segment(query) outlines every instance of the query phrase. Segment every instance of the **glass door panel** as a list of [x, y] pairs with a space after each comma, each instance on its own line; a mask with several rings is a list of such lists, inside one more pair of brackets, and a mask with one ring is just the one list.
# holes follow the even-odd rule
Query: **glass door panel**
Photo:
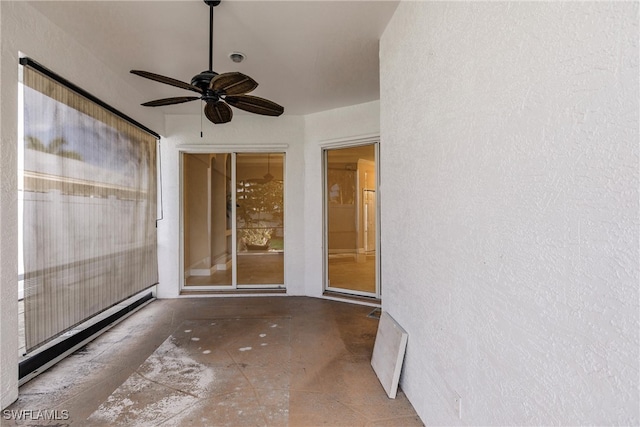
[[183, 215], [185, 282], [186, 286], [204, 286], [231, 287], [233, 283], [232, 241], [231, 188], [232, 175], [231, 164], [231, 153], [183, 153]]
[[284, 153], [237, 153], [236, 158], [236, 216], [237, 238], [236, 248], [237, 264], [237, 283], [239, 287], [274, 286], [284, 286]]
[[377, 267], [377, 208], [376, 193], [377, 189], [376, 166], [376, 144], [325, 150], [325, 222], [327, 289], [359, 295], [379, 297]]

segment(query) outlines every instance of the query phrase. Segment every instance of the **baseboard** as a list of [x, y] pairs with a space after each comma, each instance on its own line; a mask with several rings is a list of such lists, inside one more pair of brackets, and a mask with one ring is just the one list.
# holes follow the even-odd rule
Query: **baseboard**
[[188, 296], [205, 296], [218, 297], [222, 296], [226, 297], [235, 296], [286, 296], [286, 289], [282, 288], [278, 289], [272, 288], [274, 289], [238, 289], [216, 290], [207, 289], [201, 290], [183, 290], [179, 293], [181, 297]]
[[360, 296], [343, 293], [332, 291], [325, 291], [322, 296], [322, 298], [336, 301], [352, 303], [374, 307], [381, 307], [381, 300], [377, 298], [371, 297]]

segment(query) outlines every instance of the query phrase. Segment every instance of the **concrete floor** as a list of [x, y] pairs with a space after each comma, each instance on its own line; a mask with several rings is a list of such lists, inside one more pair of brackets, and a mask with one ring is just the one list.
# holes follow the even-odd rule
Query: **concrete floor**
[[[18, 401], [6, 409], [17, 414], [22, 410], [32, 411], [30, 418], [21, 421], [2, 419], [2, 426], [26, 425], [87, 426], [338, 426], [419, 426], [423, 424], [400, 389], [396, 399], [388, 399], [369, 363], [379, 321], [367, 316], [373, 308], [306, 297], [265, 297], [261, 298], [197, 298], [154, 301], [54, 367], [21, 387]], [[32, 419], [37, 410], [46, 410], [58, 420]]]

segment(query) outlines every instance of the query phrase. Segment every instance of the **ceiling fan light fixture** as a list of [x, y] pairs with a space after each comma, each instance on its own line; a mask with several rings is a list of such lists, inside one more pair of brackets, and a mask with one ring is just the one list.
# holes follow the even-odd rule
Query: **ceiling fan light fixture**
[[235, 51], [229, 54], [229, 58], [235, 63], [239, 63], [243, 62], [246, 57], [246, 55], [240, 52], [237, 52]]

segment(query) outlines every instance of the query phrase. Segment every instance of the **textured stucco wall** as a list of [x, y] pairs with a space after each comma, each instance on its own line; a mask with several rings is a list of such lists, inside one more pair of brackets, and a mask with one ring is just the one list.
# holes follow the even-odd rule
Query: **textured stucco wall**
[[119, 74], [112, 71], [94, 55], [90, 46], [83, 46], [83, 40], [76, 40], [54, 25], [24, 1], [0, 1], [0, 30], [0, 100], [0, 234], [0, 403], [3, 408], [17, 397], [17, 359], [18, 355], [17, 322], [17, 130], [18, 69], [19, 52], [32, 58], [91, 93], [158, 132], [163, 133], [164, 118], [160, 113], [138, 106], [137, 91], [128, 85]]
[[379, 100], [367, 103], [326, 111], [305, 116], [305, 165], [304, 174], [305, 224], [304, 233], [305, 255], [305, 267], [304, 286], [306, 295], [318, 297], [322, 295], [323, 289], [323, 216], [322, 149], [323, 145], [336, 141], [347, 141], [371, 135], [378, 135], [380, 131], [380, 105]]
[[[638, 392], [639, 280], [638, 183], [638, 2], [505, 2], [401, 2], [381, 41], [381, 103], [382, 247], [383, 307], [408, 331], [409, 339], [401, 385], [426, 425], [607, 424], [636, 425], [640, 422]], [[461, 396], [461, 420], [458, 416], [456, 395]]]
[[[9, 104], [5, 103], [3, 98], [0, 107], [0, 154], [0, 228], [1, 232], [0, 245], [0, 393], [0, 408], [4, 408], [18, 397], [18, 373], [17, 369], [18, 355], [18, 340], [17, 331], [18, 311], [17, 302], [18, 294], [15, 278], [17, 274], [17, 230], [9, 228], [8, 232], [4, 231], [17, 222], [16, 168], [17, 162], [17, 151], [15, 145], [11, 141], [15, 142], [15, 137], [9, 141], [5, 141], [5, 134], [16, 130], [14, 108]], [[5, 84], [7, 64], [10, 60], [5, 59], [4, 38], [0, 32], [0, 87], [4, 88]], [[5, 3], [0, 1], [0, 24], [5, 15]], [[12, 145], [5, 148], [6, 143]]]
[[158, 287], [158, 296], [162, 298], [176, 298], [179, 294], [180, 203], [179, 184], [179, 145], [236, 147], [287, 144], [285, 171], [285, 278], [288, 295], [299, 295], [304, 293], [303, 283], [304, 267], [304, 245], [300, 237], [304, 231], [303, 199], [298, 196], [304, 192], [304, 180], [300, 179], [304, 169], [304, 122], [302, 116], [290, 116], [284, 115], [277, 118], [243, 114], [236, 114], [230, 123], [222, 125], [204, 124], [204, 136], [200, 137], [200, 115], [167, 115], [165, 124], [167, 137], [161, 141], [164, 219], [158, 223], [158, 250], [160, 283]]

